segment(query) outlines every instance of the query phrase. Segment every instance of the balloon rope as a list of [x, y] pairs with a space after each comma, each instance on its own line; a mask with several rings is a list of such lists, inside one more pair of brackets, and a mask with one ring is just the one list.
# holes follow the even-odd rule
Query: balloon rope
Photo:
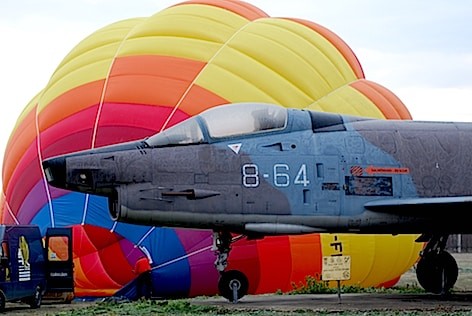
[[[213, 244], [209, 246], [207, 246], [202, 248], [182, 256], [163, 263], [152, 268], [152, 270], [161, 268], [180, 261], [188, 258], [208, 250], [210, 250], [213, 248]], [[233, 243], [245, 237], [245, 235], [241, 235], [234, 237], [231, 242]]]
[[[11, 209], [8, 201], [7, 201], [5, 193], [4, 193], [2, 189], [2, 196], [3, 194], [5, 204], [7, 208], [8, 212], [13, 219], [17, 225], [20, 224], [18, 220], [15, 215]], [[4, 222], [4, 218], [0, 219]]]
[[110, 230], [110, 231], [112, 234], [115, 230], [118, 223], [118, 221], [113, 221], [113, 224], [111, 229]]
[[139, 246], [154, 230], [156, 227], [154, 226], [150, 228], [143, 236], [136, 244], [135, 246]]
[[88, 207], [87, 209], [89, 199], [89, 195], [88, 192], [85, 196], [85, 200], [84, 204], [83, 215], [81, 224], [84, 225], [85, 223], [85, 222], [87, 211]]
[[199, 73], [198, 73], [189, 85], [175, 106], [162, 126], [162, 127], [159, 132], [162, 132], [167, 126], [177, 110], [188, 94], [195, 83], [204, 71], [206, 67], [208, 67], [216, 57], [220, 54], [223, 49], [227, 47], [232, 40], [249, 25], [254, 22], [252, 21], [248, 23], [243, 27], [237, 30], [229, 39], [224, 42], [221, 46], [209, 60]]
[[98, 126], [102, 111], [105, 97], [108, 85], [110, 75], [119, 52], [130, 35], [133, 30], [140, 24], [137, 24], [129, 30], [125, 37], [123, 38], [114, 55], [112, 59], [104, 82], [99, 104], [96, 115], [92, 137], [91, 145], [91, 149], [95, 149], [96, 137], [98, 130]]
[[41, 149], [40, 133], [39, 126], [39, 118], [38, 120], [39, 112], [39, 104], [36, 104], [35, 126], [36, 128], [36, 142], [39, 165], [39, 169], [41, 170], [42, 179], [48, 201], [49, 213], [50, 217], [51, 227], [54, 228], [55, 226], [55, 222], [53, 210], [51, 193], [50, 191], [48, 181], [47, 183], [45, 172], [41, 164], [43, 160]]
[[[104, 101], [109, 80], [109, 78], [119, 51], [120, 51], [125, 42], [128, 38], [131, 32], [135, 27], [131, 28], [121, 42], [114, 55], [111, 61], [103, 86], [97, 111], [94, 124], [91, 142], [91, 149], [94, 149], [96, 144], [96, 138], [98, 131], [98, 127], [103, 107]], [[87, 211], [88, 210], [89, 194], [87, 194], [84, 206], [82, 224], [84, 224]]]
[[186, 259], [190, 257], [198, 254], [211, 249], [212, 247], [212, 245], [210, 245], [185, 255], [163, 263], [154, 267], [152, 267], [152, 270], [162, 268], [164, 267], [180, 261]]

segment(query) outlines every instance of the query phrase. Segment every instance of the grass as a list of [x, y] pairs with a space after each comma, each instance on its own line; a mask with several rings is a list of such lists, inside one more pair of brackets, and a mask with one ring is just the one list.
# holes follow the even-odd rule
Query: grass
[[[193, 315], [239, 315], [243, 316], [252, 315], [258, 316], [305, 315], [314, 315], [313, 311], [300, 310], [294, 311], [256, 310], [245, 311], [217, 306], [192, 304], [190, 300], [186, 299], [179, 299], [175, 300], [140, 300], [133, 302], [114, 301], [112, 300], [101, 302], [82, 308], [58, 313], [57, 316], [102, 315]], [[307, 277], [306, 284], [296, 286], [286, 295], [304, 294], [330, 294], [337, 293], [337, 288], [331, 288], [327, 286], [326, 282], [316, 280], [315, 278]], [[423, 289], [411, 286], [386, 289], [382, 288], [363, 288], [356, 286], [341, 286], [342, 293], [424, 293]], [[421, 315], [421, 313], [415, 312], [408, 312], [402, 311], [401, 313], [392, 311], [376, 312], [349, 312], [317, 311], [316, 315], [407, 315]], [[443, 313], [433, 315], [462, 315], [464, 314]], [[284, 295], [286, 294], [280, 292], [277, 294]]]
[[60, 316], [97, 315], [108, 315], [113, 316], [120, 315], [180, 315], [184, 316], [189, 315], [199, 315], [212, 316], [221, 315], [244, 316], [280, 316], [284, 315], [291, 316], [324, 315], [336, 315], [371, 316], [384, 315], [388, 316], [399, 315], [413, 316], [414, 315], [455, 316], [462, 315], [472, 315], [472, 312], [456, 312], [445, 309], [433, 311], [390, 311], [386, 310], [369, 312], [363, 311], [316, 311], [304, 310], [286, 311], [264, 310], [244, 310], [230, 309], [219, 306], [206, 306], [193, 304], [184, 298], [180, 300], [165, 300], [161, 301], [151, 300], [141, 300], [133, 302], [101, 302], [84, 308], [68, 311], [61, 312], [53, 315]]
[[[388, 294], [397, 293], [407, 293], [412, 294], [425, 293], [424, 289], [415, 285], [408, 285], [404, 287], [381, 288], [353, 286], [353, 285], [348, 286], [342, 285], [341, 288], [341, 293], [390, 293]], [[333, 294], [338, 292], [338, 288], [329, 287], [327, 283], [323, 281], [320, 281], [313, 277], [308, 276], [305, 281], [306, 284], [302, 284], [298, 285], [292, 284], [293, 290], [287, 294], [293, 295], [298, 294]]]
[[84, 308], [61, 312], [55, 315], [60, 316], [103, 315], [111, 316], [116, 315], [174, 315], [218, 315], [218, 308], [213, 306], [205, 306], [192, 304], [187, 300], [183, 299], [181, 300], [140, 300], [133, 302], [110, 301], [100, 302]]
[[[362, 315], [369, 316], [384, 315], [388, 316], [397, 315], [449, 315], [453, 316], [460, 315], [472, 315], [472, 311], [460, 312], [449, 310], [447, 306], [434, 311], [428, 310], [424, 311], [418, 310], [403, 310], [361, 311], [342, 311], [337, 310], [315, 311], [300, 310], [292, 311], [254, 310], [246, 311], [236, 309], [232, 306], [207, 305], [193, 304], [195, 300], [187, 299], [180, 300], [143, 300], [132, 302], [104, 302], [92, 304], [75, 309], [54, 314], [63, 316], [76, 315], [187, 315], [222, 315], [245, 316], [251, 315], [258, 316], [280, 316], [284, 315], [293, 316], [318, 315]], [[424, 293], [423, 289], [416, 285], [414, 273], [410, 273], [413, 279], [405, 278], [406, 282], [399, 282], [400, 286], [389, 288], [363, 288], [348, 286], [341, 287], [342, 293], [366, 293], [409, 294]], [[472, 291], [472, 256], [462, 254], [455, 257], [461, 269], [461, 276], [456, 285], [457, 291]], [[304, 286], [299, 284], [293, 286], [293, 290], [287, 294], [279, 291], [279, 295], [306, 294], [337, 293], [337, 289], [329, 287], [313, 278], [307, 278]], [[198, 300], [213, 299], [199, 296]]]

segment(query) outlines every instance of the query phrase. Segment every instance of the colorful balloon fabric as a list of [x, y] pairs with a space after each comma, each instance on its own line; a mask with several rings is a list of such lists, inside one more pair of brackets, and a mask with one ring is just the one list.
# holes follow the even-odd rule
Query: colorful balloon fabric
[[[109, 217], [106, 198], [61, 190], [48, 186], [41, 168], [41, 161], [53, 156], [147, 137], [209, 108], [228, 103], [255, 101], [273, 103], [294, 108], [305, 108], [382, 118], [411, 119], [408, 110], [392, 92], [378, 84], [365, 79], [360, 64], [351, 49], [335, 34], [314, 22], [292, 18], [274, 18], [248, 3], [230, 0], [203, 0], [178, 3], [147, 18], [135, 18], [111, 24], [95, 32], [78, 44], [63, 60], [44, 89], [37, 94], [22, 112], [12, 133], [4, 156], [1, 219], [3, 223], [39, 225], [44, 233], [46, 227], [73, 226], [76, 296], [110, 296], [137, 276], [132, 269], [139, 258], [147, 254], [151, 258], [154, 295], [165, 297], [211, 295], [217, 293], [217, 273], [213, 265], [215, 257], [211, 249], [211, 232], [140, 226], [113, 222]], [[352, 278], [345, 283], [366, 286], [392, 285], [417, 259], [421, 245], [414, 243], [415, 236], [367, 236], [336, 234], [312, 234], [303, 236], [279, 236], [256, 241], [240, 240], [233, 246], [229, 269], [241, 270], [249, 279], [251, 294], [291, 290], [293, 285], [303, 283], [307, 275], [320, 277], [322, 256], [342, 254], [352, 256]]]

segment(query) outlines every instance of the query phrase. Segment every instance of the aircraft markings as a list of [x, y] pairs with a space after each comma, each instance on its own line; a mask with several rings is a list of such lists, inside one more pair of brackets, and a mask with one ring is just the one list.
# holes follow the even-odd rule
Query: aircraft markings
[[238, 154], [240, 150], [242, 145], [241, 143], [236, 143], [238, 144], [229, 144], [228, 147], [236, 154]]
[[409, 168], [403, 167], [383, 167], [373, 166], [369, 166], [364, 170], [369, 174], [409, 174], [410, 172]]

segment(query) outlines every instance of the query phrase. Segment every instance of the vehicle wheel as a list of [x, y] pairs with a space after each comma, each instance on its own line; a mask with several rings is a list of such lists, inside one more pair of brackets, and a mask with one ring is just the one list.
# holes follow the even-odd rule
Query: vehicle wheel
[[453, 256], [449, 252], [443, 251], [438, 254], [429, 254], [421, 258], [417, 264], [416, 271], [418, 281], [423, 288], [428, 292], [439, 294], [444, 294], [449, 292], [453, 288], [458, 276], [458, 266]]
[[230, 270], [232, 271], [223, 272], [219, 280], [218, 286], [220, 295], [224, 297], [230, 301], [235, 302], [240, 299], [247, 294], [249, 284], [246, 276], [242, 272], [235, 270]]
[[31, 308], [38, 308], [41, 306], [42, 298], [42, 292], [40, 287], [38, 286], [37, 285], [35, 293], [29, 300], [29, 304]]
[[2, 290], [0, 290], [0, 312], [3, 312], [5, 309], [6, 302], [6, 298]]

